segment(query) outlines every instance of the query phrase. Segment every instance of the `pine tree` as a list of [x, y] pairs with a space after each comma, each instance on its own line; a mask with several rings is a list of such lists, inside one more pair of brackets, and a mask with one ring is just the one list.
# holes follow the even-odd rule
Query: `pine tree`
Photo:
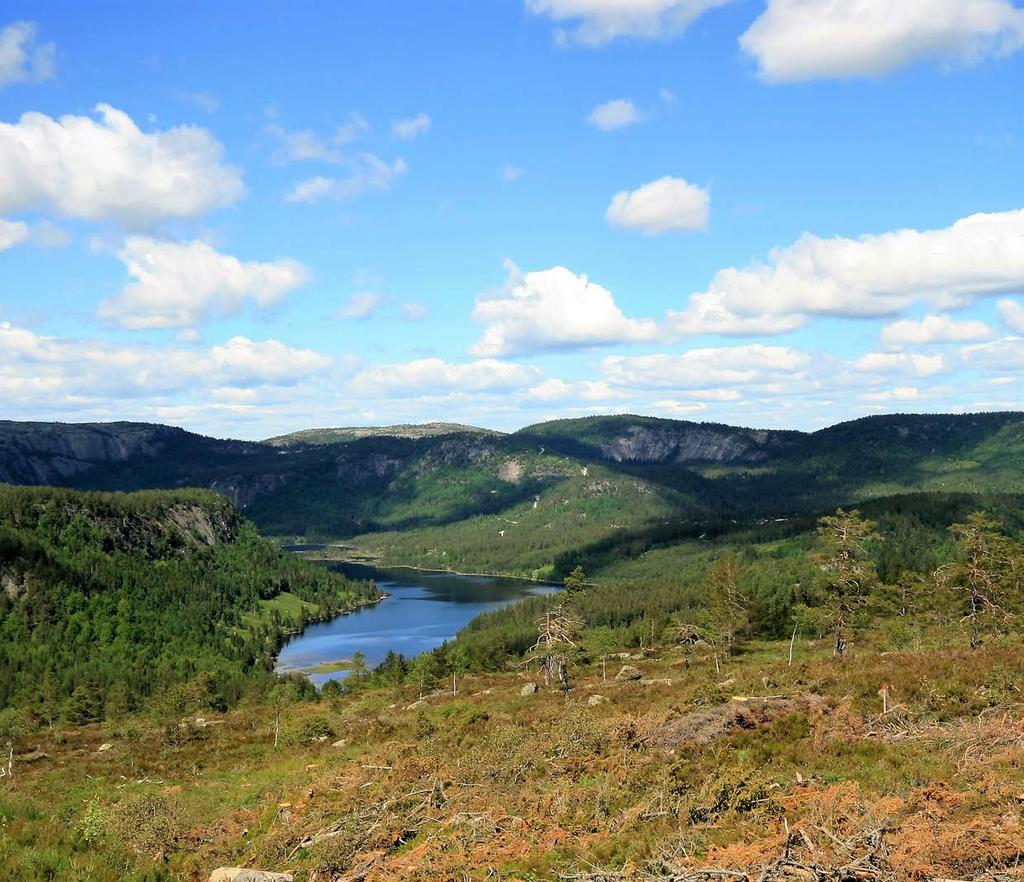
[[738, 586], [739, 565], [734, 555], [729, 553], [720, 558], [712, 568], [704, 582], [703, 590], [706, 606], [702, 619], [704, 636], [714, 649], [716, 669], [720, 670], [720, 659], [728, 658], [732, 653], [738, 633], [746, 624], [747, 618], [745, 603]]
[[835, 639], [833, 656], [842, 658], [845, 654], [857, 608], [864, 603], [876, 580], [874, 566], [868, 558], [867, 543], [880, 538], [875, 532], [875, 524], [862, 518], [858, 510], [847, 512], [840, 507], [833, 516], [822, 517], [819, 521], [818, 534], [825, 551], [825, 558], [822, 568], [826, 575], [824, 588], [831, 601], [832, 628]]
[[1001, 525], [982, 511], [970, 515], [966, 523], [959, 523], [949, 526], [962, 558], [941, 567], [935, 573], [937, 584], [964, 595], [966, 609], [962, 620], [968, 627], [970, 648], [980, 647], [987, 620], [994, 618], [1008, 619], [1011, 614], [1009, 609], [1013, 566], [1011, 544], [999, 531]]

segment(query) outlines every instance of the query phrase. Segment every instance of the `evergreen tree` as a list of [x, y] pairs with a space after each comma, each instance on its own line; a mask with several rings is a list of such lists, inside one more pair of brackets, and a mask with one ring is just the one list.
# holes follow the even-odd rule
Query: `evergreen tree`
[[974, 649], [981, 645], [983, 633], [993, 620], [1007, 620], [1011, 614], [1013, 575], [1013, 553], [1011, 543], [998, 531], [1001, 525], [983, 512], [979, 511], [971, 514], [965, 523], [956, 523], [949, 527], [960, 554], [960, 559], [940, 567], [936, 572], [936, 581], [950, 590], [963, 595], [965, 609], [962, 621], [967, 625], [970, 647]]
[[875, 531], [875, 523], [863, 519], [857, 510], [846, 512], [840, 507], [833, 516], [826, 516], [819, 519], [818, 536], [824, 550], [823, 570], [825, 574], [824, 589], [829, 598], [834, 638], [834, 657], [844, 657], [856, 612], [863, 603], [874, 585], [876, 578], [874, 567], [868, 556], [867, 543], [880, 538]]

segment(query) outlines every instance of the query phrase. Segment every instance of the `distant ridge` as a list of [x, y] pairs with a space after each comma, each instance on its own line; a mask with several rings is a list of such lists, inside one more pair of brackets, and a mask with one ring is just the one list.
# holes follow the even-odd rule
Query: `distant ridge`
[[448, 422], [431, 422], [419, 424], [401, 424], [377, 427], [353, 427], [311, 428], [265, 439], [263, 443], [278, 446], [282, 446], [294, 444], [325, 445], [344, 443], [365, 438], [378, 438], [385, 437], [414, 439], [461, 434], [484, 435], [498, 436], [504, 434], [494, 430]]
[[[260, 443], [212, 439], [171, 427], [132, 423], [86, 424], [0, 422], [0, 483], [66, 486], [88, 490], [208, 488], [227, 496], [268, 535], [338, 539], [381, 533], [393, 556], [399, 544], [416, 543], [420, 554], [447, 552], [447, 566], [460, 552], [459, 566], [513, 564], [524, 574], [551, 563], [560, 553], [654, 525], [664, 529], [699, 518], [722, 517], [740, 521], [819, 514], [833, 508], [908, 493], [1024, 493], [1024, 413], [975, 413], [967, 414], [897, 414], [866, 417], [812, 432], [747, 428], [627, 415], [590, 417], [541, 423], [508, 434], [452, 423], [310, 429]], [[506, 561], [496, 561], [494, 543], [500, 540]]]

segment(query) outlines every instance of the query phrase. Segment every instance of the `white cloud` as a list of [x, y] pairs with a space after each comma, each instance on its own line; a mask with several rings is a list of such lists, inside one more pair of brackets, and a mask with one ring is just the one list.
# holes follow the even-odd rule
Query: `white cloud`
[[998, 307], [1000, 316], [1007, 328], [1014, 332], [1024, 334], [1024, 305], [1015, 300], [1007, 299], [999, 302]]
[[806, 353], [788, 348], [752, 344], [741, 346], [692, 349], [678, 355], [660, 354], [633, 357], [609, 356], [602, 361], [602, 371], [608, 381], [616, 385], [639, 389], [687, 389], [763, 383], [775, 379], [799, 376], [811, 366], [811, 357]]
[[331, 136], [324, 137], [310, 129], [289, 130], [274, 121], [268, 124], [264, 129], [276, 142], [271, 156], [275, 162], [282, 164], [298, 162], [315, 161], [331, 164], [352, 163], [350, 157], [342, 148], [356, 141], [364, 134], [370, 131], [370, 125], [363, 116], [357, 113], [351, 113], [346, 122], [338, 126]]
[[48, 220], [41, 220], [30, 225], [23, 222], [12, 222], [0, 217], [0, 252], [27, 242], [39, 248], [54, 248], [66, 246], [72, 239], [68, 233]]
[[578, 348], [657, 339], [660, 333], [654, 321], [628, 319], [617, 306], [611, 292], [562, 266], [539, 272], [522, 273], [512, 263], [507, 263], [508, 279], [500, 291], [478, 297], [472, 317], [485, 325], [481, 339], [469, 349], [474, 356], [503, 356], [524, 352]]
[[945, 368], [945, 363], [942, 355], [929, 355], [894, 353], [875, 353], [866, 354], [857, 359], [853, 365], [855, 370], [863, 373], [886, 374], [899, 373], [925, 377], [941, 373]]
[[559, 31], [559, 40], [570, 40], [592, 46], [598, 46], [620, 37], [668, 39], [681, 33], [697, 18], [709, 10], [726, 4], [731, 0], [525, 0], [527, 10], [534, 15], [545, 15], [557, 22], [569, 22], [573, 29], [568, 33]]
[[373, 316], [381, 304], [383, 299], [380, 294], [372, 292], [361, 292], [355, 294], [340, 308], [335, 312], [335, 317], [347, 320], [365, 320]]
[[877, 317], [892, 315], [919, 301], [938, 308], [960, 307], [986, 296], [1014, 293], [1024, 287], [1024, 210], [968, 216], [943, 229], [920, 232], [910, 229], [852, 239], [838, 237], [827, 240], [807, 233], [792, 245], [772, 252], [768, 263], [719, 270], [706, 291], [693, 295], [686, 311], [669, 316], [682, 329], [716, 325], [719, 333], [769, 333], [774, 323], [779, 332], [795, 328], [806, 316]]
[[352, 171], [347, 177], [337, 178], [318, 176], [299, 183], [286, 195], [286, 201], [296, 203], [310, 203], [325, 199], [341, 201], [353, 199], [370, 192], [382, 192], [390, 190], [394, 182], [408, 171], [408, 166], [401, 157], [390, 164], [371, 153], [361, 153], [346, 161]]
[[863, 393], [858, 396], [860, 400], [873, 403], [882, 403], [896, 401], [912, 401], [920, 398], [920, 393], [917, 387], [909, 386], [900, 386], [887, 390]]
[[210, 349], [207, 357], [212, 367], [212, 375], [219, 385], [245, 386], [269, 383], [281, 385], [293, 384], [309, 376], [322, 373], [330, 368], [333, 362], [330, 357], [305, 348], [293, 348], [273, 339], [257, 342], [238, 335], [221, 345], [214, 346]]
[[708, 192], [682, 179], [668, 176], [643, 185], [634, 191], [622, 191], [614, 196], [606, 213], [606, 219], [612, 227], [638, 229], [648, 236], [673, 231], [690, 231], [707, 229], [710, 199]]
[[407, 321], [413, 322], [425, 320], [429, 314], [429, 307], [424, 304], [411, 302], [401, 304], [402, 318]]
[[20, 21], [9, 25], [0, 30], [0, 88], [13, 83], [37, 83], [52, 79], [55, 75], [55, 64], [56, 48], [54, 43], [37, 43], [38, 26], [34, 22]]
[[235, 203], [244, 193], [240, 170], [222, 163], [223, 147], [205, 129], [185, 126], [149, 133], [142, 132], [126, 113], [102, 103], [96, 107], [101, 121], [82, 116], [64, 116], [58, 120], [39, 113], [26, 113], [16, 124], [0, 123], [0, 214], [37, 208], [85, 220], [114, 220], [130, 226], [146, 226], [168, 218], [189, 218]]
[[219, 110], [220, 104], [219, 99], [215, 96], [205, 91], [189, 92], [180, 91], [175, 94], [178, 99], [195, 107], [208, 114], [214, 114]]
[[283, 259], [271, 262], [243, 262], [232, 256], [222, 254], [203, 241], [179, 242], [161, 241], [140, 235], [127, 238], [118, 254], [132, 280], [115, 296], [101, 303], [98, 314], [103, 319], [129, 329], [172, 328], [188, 328], [204, 322], [215, 315], [229, 315], [237, 312], [247, 300], [264, 309], [277, 303], [289, 292], [305, 284], [310, 275], [303, 265], [293, 260]]
[[492, 359], [483, 359], [463, 364], [450, 364], [439, 358], [426, 358], [405, 363], [373, 365], [357, 373], [350, 386], [355, 395], [387, 395], [404, 397], [443, 392], [477, 392], [521, 389], [535, 384], [540, 377], [538, 368]]
[[881, 341], [887, 348], [899, 348], [907, 346], [954, 342], [964, 342], [988, 339], [993, 335], [992, 329], [983, 321], [958, 321], [941, 314], [929, 314], [919, 321], [911, 320], [903, 320], [888, 324], [881, 330]]
[[369, 123], [361, 114], [354, 112], [349, 114], [346, 122], [336, 127], [332, 140], [335, 144], [346, 145], [354, 142], [372, 130]]
[[777, 316], [765, 315], [741, 316], [729, 311], [725, 306], [722, 298], [713, 293], [692, 294], [686, 309], [682, 311], [669, 311], [667, 315], [667, 326], [670, 333], [681, 336], [712, 334], [724, 336], [749, 336], [776, 335], [791, 332], [804, 324], [802, 316], [790, 315]]
[[105, 341], [81, 340], [43, 336], [7, 323], [0, 323], [0, 393], [6, 400], [38, 405], [40, 393], [48, 396], [47, 401], [71, 406], [84, 403], [105, 404], [108, 400], [159, 399], [169, 395], [203, 395], [215, 389], [290, 386], [329, 371], [334, 359], [307, 349], [289, 347], [277, 340], [255, 341], [239, 336], [205, 350], [178, 347], [126, 346]]
[[770, 82], [792, 82], [817, 78], [840, 78], [881, 75], [918, 60], [931, 59], [967, 64], [989, 57], [1008, 54], [1024, 46], [1024, 10], [1005, 0], [859, 0], [850, 3], [837, 0], [768, 0], [767, 8], [740, 39], [742, 49], [756, 60], [761, 78]]
[[625, 99], [614, 99], [599, 105], [593, 109], [587, 118], [588, 124], [603, 131], [611, 131], [638, 123], [645, 117], [632, 101]]
[[961, 355], [966, 362], [978, 364], [989, 367], [1001, 372], [1007, 371], [1012, 372], [1024, 370], [1024, 338], [1013, 336], [1009, 336], [990, 342], [968, 346], [961, 348]]
[[524, 173], [524, 169], [520, 166], [508, 163], [503, 166], [501, 173], [505, 181], [512, 182], [519, 180]]
[[22, 222], [13, 222], [0, 218], [0, 252], [5, 251], [28, 240], [29, 236], [29, 230], [28, 225]]
[[429, 115], [421, 112], [413, 117], [397, 120], [392, 123], [392, 132], [396, 137], [406, 140], [415, 138], [430, 131], [432, 125], [432, 121]]

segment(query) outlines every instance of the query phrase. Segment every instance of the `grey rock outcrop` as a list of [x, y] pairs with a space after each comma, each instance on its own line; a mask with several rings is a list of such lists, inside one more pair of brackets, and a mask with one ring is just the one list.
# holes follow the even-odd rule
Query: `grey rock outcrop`
[[292, 874], [265, 871], [234, 867], [223, 867], [214, 870], [210, 877], [209, 882], [293, 882]]
[[520, 691], [520, 696], [531, 696], [535, 694], [540, 690], [537, 684], [531, 682], [523, 686]]
[[643, 678], [641, 671], [632, 665], [624, 665], [614, 678], [616, 682], [625, 682], [638, 681]]

